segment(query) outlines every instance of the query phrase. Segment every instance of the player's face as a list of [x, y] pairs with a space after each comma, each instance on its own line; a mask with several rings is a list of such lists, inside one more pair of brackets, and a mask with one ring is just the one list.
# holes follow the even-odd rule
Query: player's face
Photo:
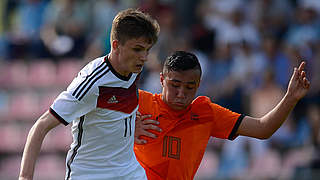
[[122, 46], [119, 42], [117, 48], [117, 52], [119, 56], [119, 62], [120, 72], [121, 74], [127, 76], [129, 73], [134, 72], [132, 73], [137, 73], [141, 72], [144, 64], [147, 60], [147, 58], [150, 48], [151, 50], [152, 44], [148, 43], [147, 39], [143, 37], [139, 37], [141, 38], [127, 40]]
[[161, 84], [163, 88], [162, 91], [162, 99], [167, 105], [173, 109], [177, 110], [181, 110], [186, 108], [193, 100], [195, 96], [200, 83], [200, 71], [198, 70], [187, 70], [185, 71], [170, 71], [164, 74], [161, 74], [160, 77]]

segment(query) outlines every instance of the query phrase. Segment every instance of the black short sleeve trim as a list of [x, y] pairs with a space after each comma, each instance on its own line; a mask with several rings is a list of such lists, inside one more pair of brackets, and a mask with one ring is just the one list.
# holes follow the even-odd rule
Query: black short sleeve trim
[[53, 116], [63, 124], [64, 124], [66, 127], [69, 123], [66, 121], [59, 115], [51, 108], [50, 107], [49, 111]]
[[233, 128], [229, 136], [228, 137], [229, 140], [234, 140], [238, 135], [236, 133], [242, 121], [245, 116], [246, 115], [241, 114], [238, 119]]

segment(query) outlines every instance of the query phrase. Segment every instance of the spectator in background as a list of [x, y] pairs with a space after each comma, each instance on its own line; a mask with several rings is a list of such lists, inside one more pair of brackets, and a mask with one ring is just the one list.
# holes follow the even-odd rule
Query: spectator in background
[[206, 95], [214, 99], [217, 104], [221, 105], [236, 112], [243, 112], [242, 106], [243, 104], [242, 91], [238, 84], [232, 75], [231, 70], [232, 65], [234, 57], [232, 53], [232, 45], [228, 44], [221, 43], [217, 48], [212, 54], [209, 59], [208, 68], [207, 74], [204, 74], [202, 84], [199, 88], [199, 94]]
[[[46, 52], [43, 44], [40, 38], [40, 32], [44, 22], [43, 16], [49, 0], [23, 0], [18, 3], [14, 5], [14, 9], [8, 9], [8, 16], [11, 16], [8, 20], [8, 24], [9, 28], [5, 29], [6, 31], [3, 36], [6, 44], [8, 52], [7, 56], [11, 59], [20, 58], [25, 58], [30, 59], [46, 57]], [[8, 7], [14, 3], [11, 3], [7, 2]]]
[[[279, 156], [276, 151], [271, 150], [269, 145], [270, 139], [263, 141], [258, 141], [260, 140], [244, 137], [239, 137], [234, 142], [226, 141], [222, 149], [220, 170], [218, 175], [222, 178], [233, 178], [240, 177], [242, 173], [247, 173], [249, 177], [254, 179], [261, 178], [273, 178], [278, 177], [279, 173], [278, 170], [282, 159], [274, 158]], [[250, 93], [246, 94], [248, 100], [249, 114], [255, 117], [261, 117], [272, 109], [281, 99], [284, 94], [283, 90], [275, 83], [272, 70], [265, 69], [260, 76], [262, 83], [258, 86], [250, 90]], [[277, 134], [290, 120], [290, 116], [275, 134]], [[248, 82], [250, 82], [250, 78], [247, 78]], [[273, 135], [271, 139], [275, 136]]]
[[246, 5], [244, 1], [239, 0], [235, 0], [219, 1], [215, 0], [213, 1], [205, 1], [202, 3], [206, 3], [207, 10], [203, 10], [207, 13], [204, 13], [204, 21], [207, 27], [211, 29], [216, 32], [216, 39], [217, 47], [221, 43], [228, 43], [232, 45], [232, 49], [239, 44], [244, 40], [250, 44], [255, 46], [259, 43], [260, 39], [258, 32], [255, 26], [249, 22], [246, 13], [246, 8], [245, 10]]
[[[284, 52], [283, 45], [281, 42], [281, 40], [276, 38], [273, 34], [268, 34], [262, 38], [261, 46], [262, 58], [264, 59], [263, 61], [267, 63], [266, 67], [274, 69], [275, 76], [275, 80], [277, 84], [281, 85], [282, 88], [285, 88], [290, 77], [289, 75], [291, 70], [293, 66], [287, 56]], [[296, 65], [298, 64], [293, 64]]]
[[[250, 155], [249, 159], [250, 163], [249, 168], [249, 174], [253, 179], [260, 178], [265, 179], [278, 177], [280, 173], [281, 161], [280, 154], [272, 148], [270, 142], [274, 137], [275, 135], [279, 133], [282, 129], [287, 128], [288, 124], [292, 124], [292, 117], [289, 115], [287, 119], [279, 129], [269, 140], [263, 141], [258, 141], [254, 139], [247, 139], [250, 151]], [[281, 98], [285, 93], [284, 89], [275, 82], [274, 73], [273, 69], [268, 68], [264, 67], [266, 68], [259, 70], [262, 74], [261, 84], [257, 87], [253, 89], [249, 95], [249, 107], [250, 114], [257, 117], [261, 117], [272, 109], [281, 99]]]
[[170, 2], [161, 1], [157, 0], [141, 0], [138, 5], [142, 11], [148, 12], [151, 16], [157, 19], [161, 18], [161, 15], [164, 15], [162, 12], [172, 6]]
[[234, 57], [231, 66], [231, 75], [235, 81], [236, 85], [240, 87], [243, 91], [244, 92], [243, 96], [248, 96], [254, 89], [258, 87], [259, 82], [261, 86], [261, 81], [263, 81], [263, 76], [265, 71], [267, 67], [267, 63], [260, 52], [256, 50], [256, 47], [244, 40], [234, 52], [233, 57]]
[[268, 34], [272, 34], [278, 39], [283, 39], [293, 16], [294, 8], [294, 3], [289, 0], [280, 0], [282, 1], [274, 0], [261, 0], [257, 1], [253, 1], [249, 4], [246, 12], [251, 24], [255, 25], [260, 35], [260, 36], [264, 36]]
[[298, 46], [311, 46], [315, 44], [316, 42], [320, 40], [320, 23], [318, 19], [317, 18], [317, 12], [311, 7], [307, 7], [299, 6], [295, 12], [295, 16], [294, 20], [295, 20], [289, 27], [288, 32], [286, 36], [286, 41], [289, 45]]
[[[288, 31], [284, 40], [286, 44], [290, 58], [291, 62], [293, 65], [297, 64], [297, 59], [301, 58], [307, 60], [308, 64], [307, 68], [311, 69], [315, 68], [313, 66], [317, 63], [315, 58], [317, 51], [317, 47], [320, 41], [320, 26], [319, 15], [316, 10], [312, 7], [305, 6], [301, 5], [303, 6], [298, 6], [295, 12], [295, 16], [294, 20], [289, 27]], [[312, 73], [312, 70], [309, 72]]]
[[41, 38], [47, 49], [52, 57], [83, 57], [86, 47], [87, 42], [86, 41], [89, 25], [88, 27], [89, 19], [89, 6], [87, 1], [80, 0], [52, 0], [48, 6], [45, 12], [45, 23], [41, 30]]
[[111, 51], [110, 50], [110, 40], [109, 36], [113, 18], [119, 11], [124, 9], [127, 7], [120, 1], [122, 0], [94, 0], [92, 4], [90, 9], [92, 29], [90, 30], [92, 31], [88, 36], [88, 40], [87, 38], [88, 45], [87, 49], [85, 53], [85, 59], [90, 59], [101, 56], [105, 52]]
[[[308, 120], [310, 124], [311, 129], [311, 133], [312, 139], [311, 137], [313, 149], [313, 158], [310, 164], [310, 168], [312, 169], [316, 169], [318, 173], [320, 169], [320, 105], [315, 103], [311, 103], [313, 104], [310, 104], [308, 109], [307, 116]], [[320, 177], [320, 174], [317, 175]]]
[[139, 82], [140, 86], [139, 86], [140, 88], [149, 92], [156, 93], [160, 93], [161, 91], [161, 87], [159, 83], [159, 73], [161, 72], [161, 68], [162, 66], [159, 61], [157, 56], [154, 52], [149, 55], [149, 59], [145, 66], [148, 71], [146, 73], [146, 70], [143, 72], [141, 76], [142, 76]]
[[320, 67], [320, 61], [315, 59], [320, 58], [320, 42], [318, 42], [315, 51], [314, 59], [312, 63], [312, 66], [309, 66], [311, 71], [313, 71], [309, 74], [312, 76], [311, 82], [315, 83], [314, 84], [312, 89], [311, 90], [309, 98], [310, 102], [311, 103], [320, 104], [320, 75], [319, 71]]
[[177, 44], [179, 40], [179, 38], [182, 38], [182, 34], [181, 30], [177, 24], [176, 17], [174, 9], [170, 6], [167, 6], [162, 8], [160, 12], [158, 12], [159, 16], [158, 20], [161, 27], [161, 32], [159, 36], [159, 43], [156, 44], [153, 51], [157, 54], [158, 58], [159, 62], [160, 61], [162, 65], [165, 58], [167, 56], [178, 47]]
[[241, 45], [242, 41], [246, 41], [250, 46], [256, 46], [259, 44], [260, 38], [256, 28], [253, 24], [249, 23], [245, 13], [244, 14], [245, 9], [240, 7], [232, 11], [228, 17], [229, 20], [225, 27], [222, 27], [217, 39], [218, 41], [223, 42], [229, 43], [236, 47], [234, 48], [237, 48], [237, 46]]

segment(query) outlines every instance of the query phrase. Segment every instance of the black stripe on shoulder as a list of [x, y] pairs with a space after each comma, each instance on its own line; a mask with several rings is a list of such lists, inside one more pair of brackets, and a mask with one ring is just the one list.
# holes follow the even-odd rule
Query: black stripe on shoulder
[[83, 94], [77, 99], [80, 101], [81, 101], [81, 100], [84, 96], [89, 90], [97, 80], [103, 77], [106, 73], [110, 71], [110, 69], [105, 70], [100, 76], [99, 76], [92, 81], [90, 81], [91, 83], [87, 88]]
[[91, 81], [99, 74], [107, 67], [106, 63], [103, 63], [103, 68], [99, 68], [101, 69], [95, 73], [91, 76], [90, 77], [87, 82], [83, 85], [79, 92], [75, 95], [75, 99], [76, 98], [78, 99], [81, 94], [82, 92], [83, 94], [83, 90], [87, 87], [90, 82]]
[[70, 158], [67, 163], [67, 171], [68, 171], [67, 175], [66, 180], [69, 180], [70, 179], [71, 171], [71, 164], [74, 160], [75, 157], [78, 152], [78, 150], [80, 147], [82, 142], [83, 130], [83, 125], [85, 117], [86, 116], [82, 116], [81, 118], [80, 116], [80, 121], [78, 125], [78, 131], [77, 144], [73, 150], [73, 152]]
[[51, 108], [49, 108], [49, 112], [59, 121], [66, 126], [69, 124], [67, 121], [66, 121], [59, 115]]
[[[87, 81], [89, 78], [89, 82], [91, 78], [95, 76], [101, 71], [105, 68], [106, 64], [104, 61], [100, 64], [100, 65], [93, 70], [91, 74], [86, 77], [78, 86], [72, 94], [74, 96], [78, 93], [78, 94], [82, 92], [81, 91], [86, 85], [84, 85], [85, 82], [89, 83]], [[98, 69], [102, 69], [100, 71], [96, 73], [96, 71], [100, 70]], [[79, 93], [78, 91], [79, 91], [80, 87], [81, 89]]]
[[229, 140], [234, 140], [237, 136], [237, 134], [236, 133], [242, 121], [245, 116], [246, 115], [241, 114], [238, 119], [233, 128], [229, 136], [228, 137]]

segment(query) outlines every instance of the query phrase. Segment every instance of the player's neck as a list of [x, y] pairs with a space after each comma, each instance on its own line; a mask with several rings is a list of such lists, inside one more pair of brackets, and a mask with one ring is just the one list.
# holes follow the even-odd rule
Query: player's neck
[[116, 72], [121, 75], [125, 77], [126, 77], [131, 73], [129, 72], [124, 71], [120, 62], [119, 58], [115, 53], [111, 51], [108, 55], [108, 59], [111, 65]]

